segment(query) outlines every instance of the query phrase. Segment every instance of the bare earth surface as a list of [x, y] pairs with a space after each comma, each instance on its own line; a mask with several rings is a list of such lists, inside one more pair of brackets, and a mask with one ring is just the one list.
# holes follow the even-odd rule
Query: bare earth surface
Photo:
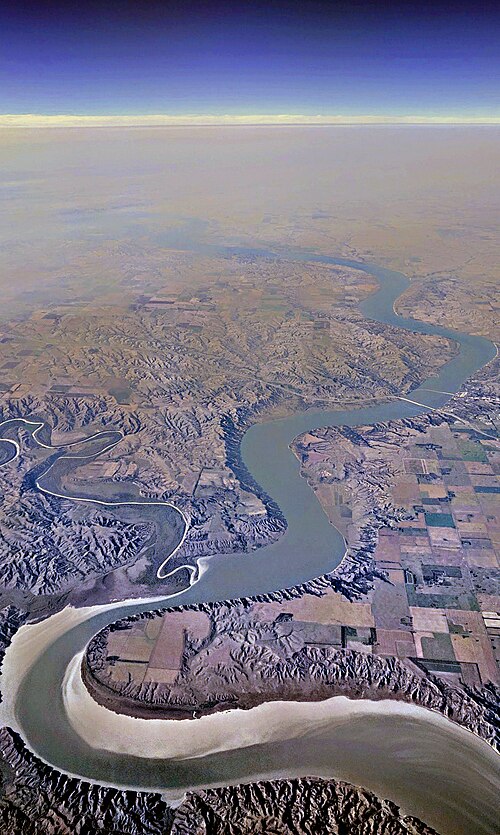
[[[370, 321], [358, 307], [377, 288], [375, 279], [358, 269], [285, 259], [286, 247], [385, 265], [409, 275], [412, 284], [394, 305], [399, 313], [498, 340], [498, 134], [493, 130], [284, 130], [200, 131], [2, 132], [0, 147], [8, 183], [1, 196], [0, 416], [0, 494], [0, 659], [22, 624], [74, 606], [172, 594], [190, 585], [199, 557], [251, 551], [279, 540], [287, 524], [277, 504], [240, 470], [239, 444], [245, 429], [257, 422], [314, 408], [349, 409], [406, 395], [456, 353], [455, 342]], [[295, 438], [293, 450], [328, 519], [346, 536], [347, 554], [337, 570], [302, 587], [256, 598], [158, 611], [120, 621], [92, 638], [83, 660], [83, 677], [91, 696], [117, 713], [182, 718], [276, 700], [322, 700], [337, 693], [356, 698], [407, 700], [441, 712], [496, 747], [498, 740], [499, 633], [499, 522], [498, 360], [479, 373], [441, 410], [416, 418], [357, 428], [323, 427]], [[0, 831], [6, 835], [158, 835], [275, 833], [425, 835], [433, 830], [363, 789], [332, 781], [290, 780], [190, 793], [175, 810], [158, 794], [105, 788], [65, 776], [35, 758], [15, 730], [0, 729]], [[45, 424], [38, 436], [25, 422], [5, 423], [23, 417]], [[280, 257], [258, 255], [256, 248], [280, 251]], [[146, 510], [133, 502], [162, 502]], [[173, 552], [165, 573], [157, 571]]]

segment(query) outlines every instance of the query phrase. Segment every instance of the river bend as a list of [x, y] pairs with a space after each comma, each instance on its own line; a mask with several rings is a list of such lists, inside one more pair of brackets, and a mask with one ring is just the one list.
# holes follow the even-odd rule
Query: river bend
[[[151, 758], [114, 753], [91, 747], [75, 732], [65, 712], [62, 685], [69, 664], [97, 630], [120, 617], [162, 605], [151, 601], [117, 606], [101, 606], [78, 622], [70, 618], [66, 629], [48, 642], [41, 640], [42, 649], [22, 679], [14, 684], [11, 724], [17, 725], [30, 748], [47, 762], [64, 771], [93, 780], [134, 787], [158, 787], [175, 793], [199, 785], [215, 785], [267, 776], [313, 774], [350, 779], [399, 802], [406, 811], [417, 814], [447, 835], [494, 833], [496, 794], [499, 788], [499, 757], [485, 744], [441, 717], [407, 714], [400, 709], [380, 714], [368, 703], [346, 724], [327, 717], [321, 723], [306, 718], [298, 738], [287, 726], [287, 709], [282, 710], [280, 731], [271, 745], [264, 732], [233, 750], [223, 750], [187, 759]], [[457, 341], [460, 351], [433, 377], [411, 393], [412, 403], [400, 399], [366, 408], [344, 411], [308, 410], [288, 418], [254, 425], [246, 432], [241, 445], [242, 458], [252, 476], [279, 505], [289, 525], [281, 540], [248, 555], [234, 554], [200, 559], [200, 579], [185, 591], [170, 598], [174, 604], [219, 600], [264, 593], [296, 585], [334, 570], [344, 554], [344, 540], [330, 524], [305, 480], [300, 477], [298, 463], [288, 446], [297, 434], [325, 425], [359, 425], [413, 416], [444, 404], [449, 396], [440, 392], [456, 392], [465, 380], [495, 356], [495, 346], [488, 340], [397, 316], [393, 304], [409, 283], [402, 274], [380, 267], [307, 252], [286, 250], [282, 257], [299, 261], [312, 261], [361, 269], [377, 277], [381, 288], [359, 306], [366, 317], [423, 334], [435, 334]], [[225, 254], [247, 254], [258, 257], [281, 257], [276, 253], [260, 250], [221, 250]], [[34, 640], [51, 629], [49, 622], [27, 628]], [[14, 455], [12, 443], [1, 452], [5, 463]], [[6, 668], [15, 666], [15, 661], [7, 652]], [[239, 721], [244, 728], [247, 719], [243, 715]]]

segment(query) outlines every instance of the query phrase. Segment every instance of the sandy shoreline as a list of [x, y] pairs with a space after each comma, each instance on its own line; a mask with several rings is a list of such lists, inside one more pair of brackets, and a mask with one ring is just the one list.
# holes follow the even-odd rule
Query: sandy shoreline
[[7, 725], [22, 732], [18, 725], [15, 714], [16, 699], [20, 684], [30, 668], [44, 651], [61, 636], [73, 628], [99, 614], [116, 609], [143, 604], [167, 603], [171, 599], [182, 596], [183, 590], [173, 595], [148, 598], [137, 598], [98, 605], [76, 608], [68, 606], [55, 614], [38, 622], [23, 625], [15, 634], [6, 650], [0, 673], [0, 691], [2, 695], [2, 701], [0, 705], [0, 725]]
[[349, 722], [360, 716], [377, 716], [408, 717], [433, 724], [442, 731], [465, 733], [481, 744], [488, 745], [473, 734], [440, 714], [406, 702], [387, 699], [376, 701], [338, 696], [315, 702], [278, 701], [265, 703], [247, 710], [236, 708], [192, 719], [145, 719], [116, 713], [97, 703], [89, 693], [81, 677], [81, 665], [84, 652], [75, 655], [67, 669], [63, 685], [63, 697], [66, 713], [75, 732], [91, 747], [132, 756], [143, 756], [146, 750], [148, 758], [188, 759], [249, 746], [299, 737], [306, 732], [319, 730], [322, 726]]
[[[412, 704], [391, 700], [374, 701], [337, 696], [318, 702], [268, 702], [247, 710], [233, 709], [192, 720], [142, 719], [115, 713], [93, 701], [81, 677], [82, 651], [74, 656], [67, 670], [63, 686], [63, 697], [66, 715], [75, 733], [97, 752], [113, 757], [147, 757], [154, 772], [166, 768], [163, 785], [149, 785], [147, 774], [142, 775], [141, 789], [159, 789], [170, 802], [180, 799], [187, 790], [260, 779], [273, 779], [311, 775], [350, 782], [367, 788], [396, 802], [406, 814], [415, 814], [447, 835], [464, 835], [473, 831], [490, 835], [494, 832], [495, 807], [500, 787], [500, 761], [495, 751], [484, 741], [440, 714]], [[213, 763], [230, 756], [243, 764], [243, 771], [236, 771], [231, 779], [214, 779]], [[182, 768], [185, 782], [170, 782], [178, 767]], [[478, 805], [479, 785], [483, 794]]]
[[[364, 787], [397, 803], [407, 815], [413, 813], [447, 835], [467, 835], [471, 832], [493, 835], [500, 779], [497, 754], [484, 742], [446, 718], [416, 705], [392, 701], [351, 700], [340, 695], [321, 702], [270, 702], [246, 711], [236, 709], [200, 718], [173, 721], [141, 719], [116, 714], [97, 704], [88, 693], [80, 674], [83, 650], [75, 654], [67, 669], [61, 696], [69, 727], [82, 741], [83, 772], [79, 772], [79, 758], [66, 767], [56, 763], [58, 771], [97, 785], [160, 792], [169, 803], [179, 801], [188, 790], [267, 779], [309, 776], [339, 779]], [[22, 667], [9, 663], [6, 668], [13, 682], [22, 682], [23, 674], [42, 649], [72, 626], [89, 618], [102, 607], [88, 607], [87, 611], [68, 609], [54, 616], [49, 628], [43, 623], [22, 628]], [[28, 748], [47, 764], [46, 758], [28, 743]], [[9, 693], [9, 703], [15, 703], [15, 693]]]

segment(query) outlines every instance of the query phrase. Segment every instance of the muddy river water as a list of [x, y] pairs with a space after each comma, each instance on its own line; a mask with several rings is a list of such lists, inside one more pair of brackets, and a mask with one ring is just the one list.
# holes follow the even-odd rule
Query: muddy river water
[[[406, 812], [417, 815], [446, 835], [491, 835], [497, 831], [500, 758], [487, 744], [441, 717], [419, 709], [398, 704], [359, 702], [354, 709], [346, 709], [345, 700], [330, 700], [328, 705], [269, 705], [247, 712], [237, 712], [238, 732], [227, 732], [234, 721], [229, 714], [219, 714], [218, 741], [215, 745], [211, 726], [199, 724], [196, 745], [188, 741], [194, 735], [185, 722], [176, 722], [176, 735], [185, 738], [184, 746], [171, 748], [166, 738], [164, 751], [149, 758], [138, 734], [136, 750], [131, 729], [127, 753], [112, 750], [104, 729], [98, 747], [83, 740], [68, 716], [63, 683], [68, 665], [95, 632], [118, 617], [161, 604], [131, 602], [117, 607], [97, 606], [80, 618], [76, 613], [51, 634], [49, 621], [23, 628], [6, 655], [3, 692], [9, 687], [1, 722], [17, 727], [31, 749], [56, 768], [93, 780], [120, 785], [162, 789], [176, 797], [189, 787], [233, 783], [267, 776], [320, 775], [353, 781], [398, 802]], [[171, 599], [172, 604], [227, 599], [290, 587], [333, 570], [344, 554], [344, 540], [330, 524], [305, 480], [299, 477], [299, 465], [288, 446], [296, 434], [325, 425], [356, 425], [412, 416], [445, 403], [449, 395], [440, 392], [454, 392], [473, 373], [494, 357], [496, 348], [485, 339], [398, 317], [392, 305], [409, 283], [403, 275], [383, 268], [289, 249], [282, 255], [288, 259], [338, 264], [363, 269], [377, 278], [381, 288], [360, 306], [366, 317], [423, 334], [436, 334], [456, 340], [460, 351], [432, 378], [408, 395], [421, 406], [401, 400], [348, 411], [308, 410], [288, 418], [254, 425], [246, 432], [241, 445], [242, 458], [253, 477], [280, 506], [289, 526], [278, 542], [247, 555], [223, 555], [200, 560], [200, 581]], [[16, 653], [23, 642], [32, 649], [28, 664], [16, 674]], [[256, 250], [223, 250], [232, 253], [278, 258], [279, 254]], [[206, 749], [200, 741], [207, 732]]]

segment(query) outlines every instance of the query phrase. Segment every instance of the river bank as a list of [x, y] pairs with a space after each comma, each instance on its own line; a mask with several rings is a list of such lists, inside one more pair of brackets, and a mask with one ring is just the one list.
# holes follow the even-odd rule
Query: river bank
[[[108, 780], [119, 785], [177, 787], [235, 782], [263, 774], [280, 775], [284, 763], [295, 773], [339, 773], [342, 761], [358, 783], [371, 786], [384, 797], [396, 790], [404, 797], [404, 809], [420, 804], [422, 808], [447, 808], [444, 832], [491, 832], [487, 823], [473, 829], [465, 809], [474, 807], [485, 783], [493, 786], [498, 774], [498, 762], [492, 749], [439, 717], [459, 735], [455, 748], [440, 726], [428, 732], [428, 710], [403, 728], [399, 714], [396, 722], [386, 718], [375, 727], [373, 717], [361, 724], [353, 717], [343, 725], [342, 733], [325, 734], [325, 724], [319, 740], [317, 725], [310, 734], [306, 729], [310, 720], [300, 719], [301, 733], [295, 738], [288, 724], [290, 713], [277, 703], [273, 706], [281, 712], [280, 734], [286, 737], [279, 745], [264, 738], [255, 744], [254, 729], [248, 730], [247, 745], [233, 751], [202, 756], [184, 761], [141, 756], [148, 747], [144, 745], [136, 756], [95, 749], [76, 733], [66, 711], [71, 707], [62, 690], [69, 664], [99, 629], [130, 612], [149, 610], [153, 601], [128, 606], [102, 607], [80, 620], [73, 615], [58, 622], [58, 629], [39, 644], [40, 651], [27, 667], [16, 669], [15, 638], [4, 664], [5, 681], [13, 688], [13, 696], [3, 713], [6, 723], [12, 715], [25, 740], [38, 755], [59, 769], [97, 780]], [[461, 352], [441, 369], [441, 373], [412, 392], [413, 403], [397, 400], [370, 408], [347, 411], [308, 410], [296, 416], [251, 427], [242, 439], [241, 455], [251, 475], [286, 514], [289, 529], [278, 541], [247, 556], [239, 554], [204, 558], [201, 580], [175, 599], [183, 604], [278, 593], [334, 571], [344, 553], [344, 540], [330, 525], [309, 487], [299, 475], [299, 465], [287, 446], [295, 436], [318, 425], [358, 425], [415, 415], [446, 402], [448, 395], [428, 389], [456, 391], [466, 378], [495, 355], [494, 347], [485, 340], [399, 318], [393, 311], [393, 301], [407, 284], [403, 276], [377, 267], [361, 266], [381, 280], [381, 290], [362, 305], [363, 314], [422, 333], [434, 332], [457, 341]], [[487, 750], [474, 764], [477, 783], [470, 785], [470, 763], [476, 744]], [[446, 794], [436, 800], [436, 773], [444, 777]], [[31, 626], [31, 639], [52, 627], [40, 625]], [[321, 703], [300, 706], [317, 716]], [[349, 263], [332, 259], [326, 259], [327, 263]], [[100, 736], [100, 745], [107, 744], [107, 737]], [[227, 718], [225, 713], [207, 719]], [[491, 813], [484, 809], [485, 822]], [[2, 677], [2, 691], [8, 692]], [[131, 717], [117, 717], [122, 722]]]

